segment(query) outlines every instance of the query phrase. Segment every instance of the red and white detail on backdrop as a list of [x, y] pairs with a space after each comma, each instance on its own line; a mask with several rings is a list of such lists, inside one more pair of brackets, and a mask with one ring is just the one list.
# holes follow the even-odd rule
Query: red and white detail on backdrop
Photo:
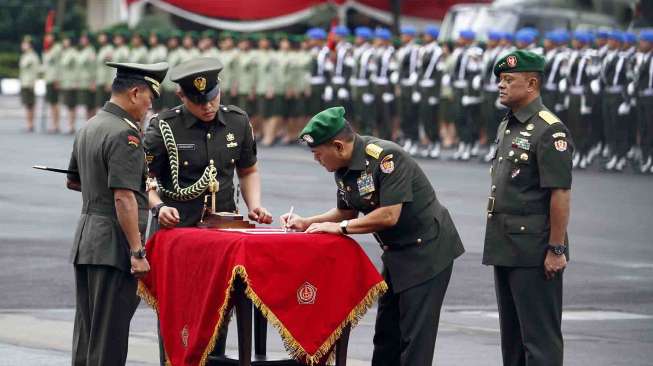
[[[129, 8], [147, 3], [151, 4], [163, 10], [209, 27], [238, 31], [256, 31], [277, 28], [299, 22], [311, 16], [315, 7], [326, 4], [332, 4], [345, 9], [352, 8], [372, 18], [385, 22], [391, 22], [392, 18], [389, 0], [270, 0], [262, 2], [258, 0], [205, 0], [201, 1], [191, 0], [125, 0]], [[445, 0], [438, 1], [428, 0], [402, 0], [401, 16], [424, 22], [439, 22], [444, 16], [450, 6], [465, 1]]]

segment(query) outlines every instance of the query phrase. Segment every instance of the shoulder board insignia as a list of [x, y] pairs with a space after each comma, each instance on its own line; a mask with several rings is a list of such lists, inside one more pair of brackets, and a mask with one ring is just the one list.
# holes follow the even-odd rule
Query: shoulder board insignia
[[555, 115], [550, 112], [546, 110], [543, 110], [538, 113], [538, 116], [541, 118], [550, 125], [557, 123], [561, 122], [560, 121]]
[[165, 119], [166, 120], [174, 117], [178, 115], [179, 114], [175, 111], [179, 109], [178, 108], [174, 108], [158, 113], [159, 114], [153, 116], [153, 118], [161, 119]]
[[378, 159], [383, 150], [383, 148], [373, 143], [371, 143], [366, 146], [365, 150], [367, 154], [375, 158], [376, 159]]
[[227, 111], [230, 111], [238, 113], [242, 115], [248, 116], [247, 115], [247, 113], [243, 110], [240, 108], [234, 105], [228, 105], [227, 107]]

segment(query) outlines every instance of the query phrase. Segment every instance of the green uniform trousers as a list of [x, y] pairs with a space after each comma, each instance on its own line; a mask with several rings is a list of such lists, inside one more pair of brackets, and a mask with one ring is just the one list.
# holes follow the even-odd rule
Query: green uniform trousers
[[392, 287], [392, 281], [389, 274], [385, 270], [385, 277], [390, 289], [379, 299], [378, 310], [373, 341], [374, 348], [371, 366], [431, 366], [433, 358], [441, 308], [453, 269], [453, 263], [430, 280], [399, 293], [394, 293]]
[[512, 267], [494, 266], [495, 288], [499, 312], [501, 336], [501, 346], [504, 366], [561, 366], [563, 362], [563, 339], [561, 329], [562, 307], [562, 274], [557, 274], [554, 279], [550, 280], [545, 279], [543, 266], [535, 267]]
[[75, 265], [76, 293], [76, 310], [74, 326], [72, 354], [72, 366], [108, 366], [125, 365], [128, 351], [128, 341], [130, 322], [140, 301], [137, 292], [137, 279], [130, 274], [109, 266], [97, 265]]

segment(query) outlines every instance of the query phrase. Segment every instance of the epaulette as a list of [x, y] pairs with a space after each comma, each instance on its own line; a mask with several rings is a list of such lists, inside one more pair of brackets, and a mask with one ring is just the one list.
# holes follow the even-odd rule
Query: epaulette
[[538, 113], [538, 116], [541, 118], [550, 125], [561, 122], [555, 115], [550, 112], [546, 110], [543, 110]]
[[[176, 107], [171, 109], [163, 111], [159, 113], [158, 112], [158, 119], [168, 120], [177, 116], [181, 113], [181, 109], [180, 107]], [[153, 118], [157, 116], [156, 114]]]
[[247, 114], [245, 111], [238, 107], [234, 105], [229, 105], [224, 108], [226, 108], [225, 111], [231, 112], [235, 112], [245, 116], [247, 116]]
[[378, 159], [383, 150], [383, 148], [373, 143], [371, 143], [366, 146], [365, 150], [367, 154], [376, 159]]

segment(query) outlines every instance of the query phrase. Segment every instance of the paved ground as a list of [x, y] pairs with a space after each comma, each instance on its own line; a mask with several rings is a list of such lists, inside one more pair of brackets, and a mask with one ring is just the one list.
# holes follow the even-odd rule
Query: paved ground
[[[79, 194], [64, 189], [64, 177], [59, 174], [36, 171], [30, 168], [34, 163], [66, 168], [73, 137], [60, 135], [26, 134], [21, 131], [22, 110], [16, 108], [17, 98], [0, 97], [0, 188], [0, 365], [61, 365], [69, 362], [74, 300], [72, 268], [66, 261], [80, 206]], [[566, 343], [566, 365], [650, 365], [653, 357], [653, 245], [653, 230], [653, 176], [621, 175], [590, 171], [575, 173], [570, 231], [573, 259], [565, 275], [565, 312], [563, 325]], [[456, 264], [445, 304], [435, 357], [438, 365], [499, 365], [498, 326], [491, 270], [480, 264], [484, 231], [484, 208], [489, 185], [488, 167], [482, 164], [424, 160], [420, 162], [444, 204], [448, 206], [462, 235], [467, 252]], [[299, 147], [261, 149], [259, 154], [264, 182], [264, 203], [277, 217], [294, 204], [297, 214], [313, 214], [332, 207], [336, 196], [333, 178], [311, 159], [310, 153]], [[133, 321], [129, 365], [153, 364], [156, 360], [156, 343], [153, 311], [142, 306]], [[353, 365], [369, 365], [375, 308], [371, 310], [352, 334], [349, 354]], [[380, 264], [378, 247], [369, 236], [357, 236], [358, 240], [376, 265]], [[272, 329], [269, 336], [272, 351], [282, 353], [281, 343]], [[231, 336], [228, 347], [234, 350], [235, 340]]]

